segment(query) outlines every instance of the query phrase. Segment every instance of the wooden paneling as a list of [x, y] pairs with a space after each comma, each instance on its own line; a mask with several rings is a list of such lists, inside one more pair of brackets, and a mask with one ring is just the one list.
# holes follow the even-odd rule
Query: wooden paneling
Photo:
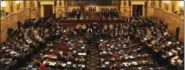
[[165, 12], [159, 8], [155, 8], [154, 16], [160, 18], [161, 20], [165, 20], [163, 21], [168, 25], [168, 29], [174, 36], [176, 32], [176, 28], [179, 27], [180, 27], [180, 32], [179, 36], [180, 34], [179, 39], [182, 41], [184, 41], [184, 19], [182, 19], [178, 16], [171, 13]]
[[7, 37], [7, 29], [10, 28], [17, 29], [17, 24], [16, 24], [18, 20], [20, 21], [24, 21], [26, 19], [32, 18], [36, 18], [36, 14], [32, 12], [34, 11], [29, 8], [26, 9], [24, 9], [24, 10], [17, 13], [11, 14], [3, 19], [1, 19], [1, 33], [0, 31], [1, 35], [0, 39], [1, 37], [1, 42], [5, 41]]

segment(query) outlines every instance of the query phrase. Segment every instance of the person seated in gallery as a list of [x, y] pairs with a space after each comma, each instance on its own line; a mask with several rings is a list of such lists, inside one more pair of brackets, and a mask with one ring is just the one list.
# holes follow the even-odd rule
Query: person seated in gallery
[[109, 18], [109, 11], [110, 13], [109, 9], [105, 9], [103, 12], [105, 18]]
[[72, 9], [72, 10], [71, 14], [70, 14], [72, 18], [75, 18], [77, 10], [76, 9]]
[[77, 9], [76, 14], [75, 14], [77, 19], [80, 19], [81, 15], [81, 13], [80, 9]]

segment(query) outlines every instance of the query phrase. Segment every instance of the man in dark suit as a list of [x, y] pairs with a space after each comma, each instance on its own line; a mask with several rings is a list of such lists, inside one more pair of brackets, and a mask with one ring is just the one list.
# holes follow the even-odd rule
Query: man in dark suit
[[20, 30], [20, 29], [22, 25], [22, 24], [18, 19], [17, 26], [18, 30]]
[[176, 30], [176, 40], [179, 40], [179, 37], [180, 27], [177, 27]]

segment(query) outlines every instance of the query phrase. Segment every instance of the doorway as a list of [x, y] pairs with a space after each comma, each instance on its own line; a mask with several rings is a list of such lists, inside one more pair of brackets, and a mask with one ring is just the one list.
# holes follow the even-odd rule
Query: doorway
[[43, 5], [44, 7], [44, 17], [48, 18], [51, 17], [52, 17], [53, 13], [53, 6], [51, 5]]
[[132, 12], [133, 16], [142, 16], [143, 14], [143, 5], [133, 5], [132, 9], [133, 11]]

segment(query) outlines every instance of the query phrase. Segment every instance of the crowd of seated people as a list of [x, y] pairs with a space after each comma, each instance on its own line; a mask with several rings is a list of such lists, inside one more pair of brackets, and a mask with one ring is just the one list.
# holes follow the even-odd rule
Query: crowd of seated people
[[60, 69], [65, 70], [65, 69], [69, 70], [67, 69], [74, 70], [86, 70], [86, 53], [87, 55], [86, 51], [87, 47], [86, 46], [83, 42], [83, 40], [77, 41], [80, 39], [78, 38], [74, 38], [74, 39], [63, 36], [61, 38], [63, 44], [65, 44], [65, 45], [58, 47], [57, 47], [53, 45], [49, 45], [51, 46], [47, 47], [41, 52], [37, 55], [36, 55], [32, 58], [32, 62], [28, 63], [29, 68], [46, 69], [52, 69], [50, 70]]
[[[60, 28], [54, 27], [57, 25], [55, 24], [50, 24], [53, 26], [45, 27], [39, 27], [35, 28], [34, 26], [35, 26], [33, 22], [28, 23], [26, 22], [21, 22], [22, 26], [18, 27], [18, 29], [17, 30], [13, 30], [10, 34], [11, 38], [8, 37], [7, 41], [2, 43], [0, 50], [1, 55], [0, 62], [1, 69], [5, 70], [8, 69], [16, 68], [20, 66], [25, 62], [27, 61], [25, 60], [31, 57], [31, 55], [32, 55], [36, 53], [40, 49], [46, 46], [46, 43], [53, 42], [53, 40], [57, 38], [59, 35], [56, 33], [60, 33], [58, 34], [62, 33], [57, 30], [59, 30], [63, 27], [57, 26]], [[26, 27], [25, 24], [28, 24]]]
[[[119, 12], [115, 9], [101, 8], [99, 12], [95, 12], [97, 11], [94, 9], [89, 9], [89, 11], [81, 11], [78, 7], [77, 9], [73, 9], [72, 11], [68, 13], [68, 17], [78, 19], [115, 19], [120, 17], [119, 14]], [[95, 16], [97, 17], [92, 17]]]
[[[158, 24], [158, 25], [150, 27], [147, 27], [146, 34], [143, 38], [142, 41], [144, 43], [146, 43], [146, 45], [152, 48], [156, 53], [161, 54], [159, 55], [163, 58], [161, 59], [168, 60], [168, 62], [174, 66], [184, 67], [183, 66], [184, 60], [183, 62], [184, 56], [183, 58], [184, 52], [182, 51], [184, 48], [184, 46], [182, 42], [180, 42], [173, 36], [167, 31], [167, 27], [165, 26], [163, 25], [165, 24]], [[154, 22], [155, 22], [155, 20], [151, 21]]]
[[101, 9], [99, 13], [99, 15], [102, 15], [102, 18], [118, 18], [119, 16], [119, 12], [115, 9], [102, 8]]
[[[141, 67], [141, 70], [143, 70], [142, 66], [148, 67], [148, 69], [153, 68], [152, 69], [156, 68], [157, 70], [157, 67], [153, 67], [152, 66], [152, 65], [154, 66], [154, 63], [151, 58], [149, 54], [148, 54], [141, 49], [145, 48], [141, 45], [139, 44], [137, 44], [137, 42], [133, 44], [134, 43], [130, 41], [132, 40], [125, 39], [125, 41], [120, 39], [121, 40], [109, 40], [103, 41], [105, 40], [100, 40], [100, 46], [99, 44], [100, 52], [101, 64], [101, 68], [102, 70], [121, 69], [127, 68], [134, 67], [134, 66]], [[129, 41], [126, 41], [127, 40]]]
[[[76, 29], [80, 31], [74, 32], [75, 33], [79, 34], [79, 36], [85, 35], [86, 39], [89, 41], [93, 39], [95, 40], [106, 39], [111, 39], [115, 40], [116, 38], [125, 39], [129, 39], [127, 40], [118, 40], [122, 42], [122, 43], [127, 42], [129, 42], [129, 40], [130, 40], [142, 43], [143, 46], [147, 45], [146, 46], [149, 48], [153, 48], [151, 49], [155, 52], [152, 53], [157, 53], [161, 55], [159, 56], [165, 59], [163, 60], [168, 60], [172, 65], [181, 66], [182, 68], [183, 62], [183, 54], [184, 54], [182, 50], [184, 46], [183, 46], [182, 42], [181, 44], [178, 40], [175, 40], [175, 37], [170, 34], [167, 30], [167, 26], [162, 23], [161, 22], [157, 24], [157, 19], [150, 17], [152, 18], [132, 18], [128, 20], [130, 20], [130, 24], [96, 24], [98, 23], [91, 24], [87, 24], [77, 25], [77, 27]], [[118, 48], [120, 47], [109, 46], [110, 47], [104, 46], [106, 48], [102, 48], [100, 52], [101, 54], [100, 55], [105, 56], [101, 53], [106, 53], [105, 52], [109, 55], [108, 59], [110, 59], [110, 54], [112, 54], [112, 56], [115, 52], [117, 56], [118, 52]], [[141, 63], [141, 65], [146, 63], [147, 65], [147, 62], [136, 62], [136, 65], [140, 63]], [[165, 62], [161, 61], [158, 62], [162, 62], [163, 65], [165, 65], [169, 66], [171, 64], [165, 64]], [[152, 62], [149, 58], [148, 61], [148, 65], [152, 64]], [[132, 49], [128, 49], [134, 51], [134, 48], [128, 46]], [[136, 42], [130, 42], [132, 45]], [[102, 60], [105, 60], [107, 58], [102, 58]], [[108, 44], [110, 44], [113, 42], [108, 42]], [[115, 45], [120, 43], [113, 43]], [[111, 63], [111, 59], [110, 62], [107, 62], [108, 64]], [[136, 50], [139, 47], [135, 47]], [[151, 67], [154, 69], [157, 67]], [[119, 54], [119, 58], [120, 56], [122, 54]], [[173, 43], [173, 45], [169, 46]], [[112, 47], [112, 51], [110, 48]], [[108, 68], [110, 67], [112, 66], [108, 66]], [[119, 66], [116, 68], [120, 68]], [[122, 48], [123, 48], [123, 46], [121, 46]], [[168, 58], [168, 59], [166, 58], [167, 56]], [[137, 54], [140, 55], [142, 54]], [[151, 54], [154, 55], [156, 54]], [[125, 52], [127, 52], [126, 50]], [[125, 67], [124, 65], [123, 67]], [[146, 68], [145, 66], [144, 68]], [[149, 68], [151, 68], [150, 66]], [[165, 42], [167, 43], [164, 43]], [[160, 45], [161, 44], [163, 45]], [[166, 44], [168, 45], [165, 45]], [[159, 68], [160, 70], [160, 67]]]
[[81, 16], [82, 12], [79, 8], [77, 9], [73, 9], [68, 15], [68, 17], [74, 18], [78, 18], [78, 20]]
[[[126, 23], [120, 24], [122, 23], [106, 24], [95, 23], [83, 24], [77, 24], [75, 28], [62, 26], [58, 24], [55, 20], [50, 20], [46, 21], [44, 25], [34, 28], [33, 26], [26, 28], [20, 28], [12, 38], [2, 44], [1, 51], [2, 57], [1, 55], [0, 63], [1, 67], [5, 68], [8, 66], [15, 66], [11, 63], [17, 62], [32, 54], [36, 50], [40, 47], [42, 51], [38, 54], [32, 57], [32, 63], [27, 67], [52, 68], [75, 69], [86, 70], [86, 55], [88, 55], [88, 49], [87, 45], [93, 42], [96, 42], [99, 50], [100, 64], [100, 70], [123, 69], [130, 70], [134, 69], [141, 70], [148, 70], [152, 69], [161, 70], [166, 70], [170, 65], [178, 67], [176, 68], [181, 68], [184, 62], [183, 60], [184, 58], [183, 56], [184, 54], [182, 50], [184, 47], [182, 43], [177, 40], [167, 31], [167, 27], [161, 22], [155, 22], [159, 20], [152, 17], [139, 17], [135, 18], [124, 18], [127, 20]], [[60, 49], [53, 45], [58, 42], [61, 41], [68, 47], [68, 51]], [[162, 64], [163, 61], [157, 59], [159, 58], [154, 59], [156, 53], [157, 55], [171, 64]], [[21, 48], [20, 45], [24, 45]], [[63, 45], [59, 47], [64, 47]], [[161, 66], [158, 65], [161, 64]], [[95, 46], [90, 46], [93, 47]]]

